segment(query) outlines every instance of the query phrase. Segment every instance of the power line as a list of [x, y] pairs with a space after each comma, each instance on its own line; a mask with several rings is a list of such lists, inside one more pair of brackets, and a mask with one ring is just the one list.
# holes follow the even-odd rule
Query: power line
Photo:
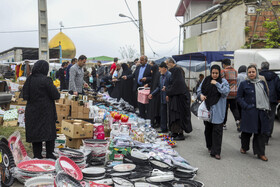
[[[111, 23], [99, 24], [93, 25], [77, 26], [69, 27], [65, 27], [63, 28], [64, 30], [73, 29], [85, 28], [94, 27], [106, 26], [120, 24], [126, 23], [133, 22], [132, 20], [128, 21], [116, 22]], [[38, 32], [38, 30], [23, 30], [19, 31], [0, 31], [0, 34], [11, 33], [19, 33], [34, 32]], [[55, 28], [51, 29], [47, 29], [50, 31], [56, 30], [60, 30], [60, 28]]]
[[124, 0], [129, 11], [134, 20], [136, 20], [133, 14], [132, 13], [132, 12], [126, 0]]

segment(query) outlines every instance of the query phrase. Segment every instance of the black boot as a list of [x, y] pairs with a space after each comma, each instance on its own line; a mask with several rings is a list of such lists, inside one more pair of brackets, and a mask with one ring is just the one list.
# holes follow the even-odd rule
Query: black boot
[[51, 141], [46, 141], [46, 158], [52, 159], [56, 160], [57, 159], [54, 155], [53, 153], [54, 151], [55, 141], [53, 140]]
[[184, 140], [185, 140], [184, 134], [183, 133], [179, 133], [177, 137], [176, 137], [173, 139], [177, 141]]
[[42, 142], [33, 142], [32, 145], [34, 158], [40, 159], [44, 158], [42, 156]]

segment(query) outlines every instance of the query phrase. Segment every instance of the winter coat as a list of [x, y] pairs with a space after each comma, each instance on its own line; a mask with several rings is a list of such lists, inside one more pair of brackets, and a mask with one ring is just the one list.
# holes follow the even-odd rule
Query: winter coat
[[28, 77], [28, 78], [23, 88], [23, 97], [27, 102], [25, 115], [26, 129], [26, 142], [38, 142], [56, 140], [56, 123], [57, 117], [55, 105], [55, 100], [59, 99], [60, 95], [57, 89], [54, 85], [52, 80], [47, 75], [49, 64], [45, 61], [40, 60], [36, 62], [32, 70], [32, 75]]
[[279, 78], [275, 72], [267, 70], [262, 70], [259, 74], [265, 77], [266, 80], [268, 85], [269, 91], [269, 99], [270, 103], [276, 103], [277, 105], [279, 97], [277, 95], [280, 91], [280, 82]]
[[[211, 106], [210, 110], [211, 122], [213, 124], [219, 124], [223, 123], [225, 117], [226, 109], [227, 95], [229, 94], [230, 90], [230, 88], [227, 80], [223, 78], [221, 85], [218, 81], [216, 84], [216, 86], [221, 95], [220, 99], [219, 100], [215, 105]], [[197, 98], [200, 98], [201, 93], [201, 89], [203, 82], [203, 80], [197, 91]]]
[[[242, 82], [241, 82], [238, 90], [237, 97], [237, 101], [241, 107], [242, 109], [241, 113], [242, 117], [241, 124], [241, 131], [243, 132], [259, 134], [259, 130], [262, 134], [265, 133], [270, 132], [270, 130], [268, 122], [269, 122], [268, 118], [267, 111], [257, 109], [256, 107], [256, 103], [255, 88], [254, 84], [249, 81], [250, 80], [246, 80]], [[264, 82], [262, 81], [265, 90], [267, 93], [267, 90]], [[260, 127], [259, 129], [259, 125], [260, 123]]]

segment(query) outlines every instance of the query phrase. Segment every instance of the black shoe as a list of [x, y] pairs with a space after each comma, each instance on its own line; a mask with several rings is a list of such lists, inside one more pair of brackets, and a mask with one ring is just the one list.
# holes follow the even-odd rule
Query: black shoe
[[159, 131], [157, 132], [159, 133], [168, 133], [168, 130], [161, 130]]
[[51, 159], [57, 160], [55, 159], [57, 159], [56, 156], [55, 157], [52, 153], [51, 155], [47, 155], [46, 158]]
[[172, 138], [176, 138], [178, 135], [178, 133], [172, 133], [171, 136]]
[[173, 139], [177, 141], [184, 140], [185, 140], [184, 134], [183, 133], [179, 133], [177, 137], [176, 137]]

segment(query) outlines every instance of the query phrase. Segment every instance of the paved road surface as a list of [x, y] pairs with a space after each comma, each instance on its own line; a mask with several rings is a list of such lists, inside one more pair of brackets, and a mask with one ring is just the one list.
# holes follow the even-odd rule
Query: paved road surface
[[178, 143], [176, 150], [194, 166], [199, 168], [198, 174], [196, 179], [203, 182], [206, 187], [280, 187], [280, 124], [278, 120], [275, 121], [275, 126], [273, 136], [267, 147], [266, 145], [266, 155], [268, 158], [268, 162], [262, 161], [253, 155], [252, 149], [251, 148], [245, 156], [239, 152], [240, 144], [239, 134], [236, 130], [236, 127], [230, 111], [229, 113], [228, 130], [224, 130], [222, 147], [221, 160], [217, 160], [209, 156], [208, 150], [205, 145], [204, 130], [204, 124], [194, 116], [192, 117], [193, 131], [190, 135], [186, 136], [186, 140]]

